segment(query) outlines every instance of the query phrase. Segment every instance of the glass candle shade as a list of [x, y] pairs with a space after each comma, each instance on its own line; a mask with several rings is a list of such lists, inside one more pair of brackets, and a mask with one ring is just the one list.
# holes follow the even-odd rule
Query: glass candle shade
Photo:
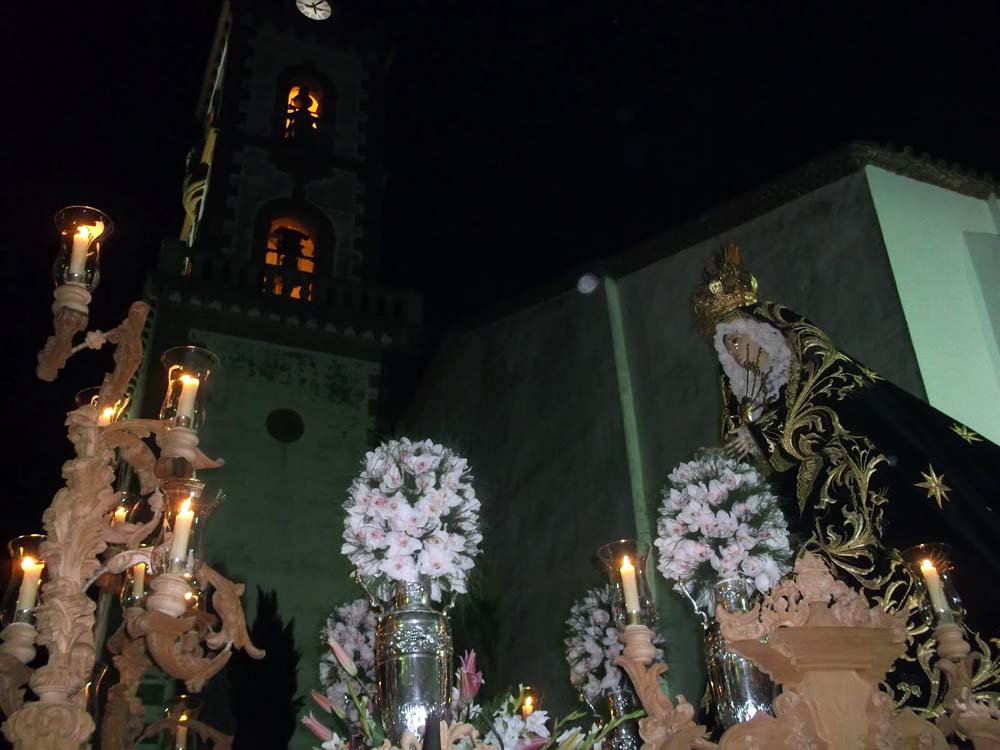
[[54, 220], [59, 233], [59, 248], [53, 268], [53, 278], [56, 285], [75, 284], [84, 287], [89, 291], [94, 289], [99, 281], [99, 260], [101, 245], [112, 234], [114, 225], [110, 217], [98, 209], [86, 206], [69, 206], [56, 213]]
[[[99, 426], [104, 426], [118, 421], [124, 417], [129, 404], [130, 397], [126, 394], [113, 404], [104, 407], [98, 412], [97, 422]], [[101, 387], [96, 386], [80, 390], [75, 397], [75, 403], [78, 408], [89, 404], [98, 407]]]
[[927, 622], [933, 627], [948, 624], [962, 624], [965, 611], [953, 580], [953, 568], [950, 558], [951, 548], [945, 543], [930, 543], [914, 546], [902, 552], [902, 557], [911, 571], [915, 594], [920, 597]]
[[[204, 483], [196, 480], [171, 479], [163, 482], [161, 488], [164, 499], [164, 522], [158, 544], [166, 545], [167, 551], [163, 559], [163, 572], [179, 573], [192, 580], [198, 563], [203, 557], [204, 532], [210, 515], [225, 497], [220, 491], [214, 498], [204, 494]], [[170, 533], [170, 542], [166, 542], [168, 529]]]
[[219, 367], [219, 359], [209, 350], [193, 346], [173, 347], [162, 354], [161, 360], [167, 371], [167, 386], [164, 400], [159, 415], [161, 420], [166, 420], [171, 427], [178, 427], [197, 431], [205, 421], [205, 399], [208, 382], [212, 374]]
[[521, 694], [521, 702], [518, 709], [523, 719], [527, 719], [530, 715], [541, 708], [541, 702], [542, 696], [541, 691], [537, 688], [529, 685], [522, 687]]
[[630, 539], [622, 539], [602, 546], [597, 552], [598, 558], [605, 567], [609, 577], [611, 598], [611, 609], [614, 622], [617, 628], [622, 629], [629, 624], [643, 624], [651, 627], [655, 626], [656, 616], [655, 604], [650, 590], [646, 571], [650, 547], [648, 543]]
[[34, 611], [38, 601], [40, 587], [43, 580], [44, 564], [41, 555], [41, 545], [46, 539], [46, 535], [36, 534], [30, 534], [16, 537], [7, 544], [11, 560], [11, 574], [9, 584], [3, 599], [0, 617], [4, 626], [17, 622], [34, 623]]
[[110, 513], [109, 519], [112, 526], [132, 522], [136, 512], [136, 508], [141, 502], [140, 498], [131, 492], [121, 490], [118, 494], [118, 502]]
[[197, 720], [203, 704], [199, 699], [186, 695], [179, 695], [165, 710], [166, 716], [170, 723], [171, 728], [167, 735], [168, 742], [161, 746], [170, 750], [198, 750], [202, 746], [196, 732], [191, 729], [190, 722]]
[[123, 609], [143, 607], [147, 596], [149, 592], [152, 579], [152, 573], [146, 564], [140, 562], [130, 567], [125, 573], [125, 578], [121, 593], [121, 604]]

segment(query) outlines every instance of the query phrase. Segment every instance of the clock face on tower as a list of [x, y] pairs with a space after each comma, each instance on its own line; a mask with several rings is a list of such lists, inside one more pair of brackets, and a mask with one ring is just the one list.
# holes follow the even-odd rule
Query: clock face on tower
[[313, 20], [327, 20], [332, 14], [332, 9], [328, 0], [296, 0], [296, 7], [306, 17]]

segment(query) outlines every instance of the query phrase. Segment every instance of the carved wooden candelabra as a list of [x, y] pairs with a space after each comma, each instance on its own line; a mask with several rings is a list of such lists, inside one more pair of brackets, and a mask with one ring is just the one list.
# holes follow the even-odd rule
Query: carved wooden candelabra
[[628, 625], [620, 636], [625, 645], [624, 654], [615, 661], [630, 677], [648, 717], [639, 722], [644, 750], [760, 750], [792, 747], [813, 750], [860, 750], [868, 748], [890, 750], [943, 750], [953, 747], [946, 738], [959, 735], [971, 741], [977, 750], [1000, 750], [1000, 711], [974, 697], [975, 666], [984, 656], [971, 650], [960, 625], [944, 624], [934, 630], [938, 668], [947, 677], [948, 687], [943, 703], [944, 713], [933, 722], [907, 709], [896, 709], [889, 694], [879, 687], [894, 663], [906, 653], [906, 615], [890, 615], [879, 607], [869, 607], [863, 596], [832, 576], [825, 562], [809, 552], [798, 559], [793, 575], [780, 582], [752, 611], [732, 614], [720, 606], [715, 613], [728, 646], [768, 674], [784, 690], [774, 703], [775, 717], [762, 712], [724, 732], [718, 746], [705, 739], [705, 727], [695, 724], [693, 707], [679, 695], [676, 706], [660, 691], [659, 678], [667, 666], [656, 662], [651, 630], [641, 625]]
[[[7, 717], [2, 730], [17, 750], [78, 750], [96, 730], [93, 718], [87, 713], [85, 687], [95, 663], [94, 602], [86, 592], [103, 572], [119, 573], [140, 561], [150, 563], [163, 558], [173, 536], [166, 530], [161, 547], [138, 549], [139, 544], [156, 530], [161, 520], [163, 502], [158, 488], [171, 477], [156, 476], [156, 456], [143, 439], [153, 436], [161, 451], [161, 468], [181, 467], [186, 481], [198, 470], [219, 466], [196, 448], [197, 443], [169, 422], [156, 420], [126, 420], [100, 425], [98, 416], [120, 401], [143, 356], [141, 337], [149, 306], [134, 302], [126, 319], [112, 331], [87, 333], [83, 344], [73, 346], [73, 337], [87, 327], [89, 288], [68, 280], [56, 289], [53, 311], [54, 332], [39, 355], [37, 373], [42, 380], [53, 380], [70, 356], [86, 347], [97, 349], [109, 342], [115, 345], [113, 372], [105, 376], [96, 404], [86, 404], [68, 413], [66, 426], [77, 456], [63, 466], [64, 485], [41, 517], [47, 537], [41, 549], [49, 577], [42, 587], [40, 604], [35, 608], [35, 626], [24, 622], [5, 629], [0, 654], [0, 705]], [[243, 589], [202, 563], [195, 573], [204, 588], [214, 588], [212, 603], [220, 619], [196, 611], [188, 613], [182, 601], [174, 617], [161, 611], [137, 609], [127, 611], [125, 627], [112, 639], [111, 646], [123, 683], [111, 689], [111, 708], [102, 734], [109, 739], [135, 737], [140, 728], [135, 690], [142, 673], [152, 662], [196, 691], [227, 662], [235, 645], [257, 659], [265, 655], [249, 641], [240, 600]], [[113, 468], [116, 454], [132, 468], [155, 513], [149, 523], [112, 523], [111, 516], [118, 499]], [[86, 227], [77, 221], [70, 258], [69, 239], [64, 242], [62, 273], [77, 279], [89, 272], [94, 237], [86, 238]], [[36, 642], [47, 649], [47, 663], [32, 671], [28, 666]], [[110, 544], [125, 548], [102, 565], [101, 555]], [[39, 699], [24, 702], [25, 682]], [[183, 436], [181, 450], [170, 450]]]

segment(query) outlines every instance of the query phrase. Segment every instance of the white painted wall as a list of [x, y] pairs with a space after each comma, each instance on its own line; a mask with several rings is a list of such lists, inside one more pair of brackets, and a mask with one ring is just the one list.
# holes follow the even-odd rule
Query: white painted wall
[[1000, 278], [1000, 241], [996, 207], [990, 201], [973, 198], [895, 174], [873, 166], [864, 168], [929, 402], [937, 408], [1000, 444], [1000, 332], [997, 328], [998, 282]]

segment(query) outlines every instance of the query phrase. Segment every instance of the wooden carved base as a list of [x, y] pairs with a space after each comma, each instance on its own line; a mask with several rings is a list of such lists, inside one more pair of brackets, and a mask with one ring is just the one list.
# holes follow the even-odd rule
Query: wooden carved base
[[694, 722], [694, 708], [679, 694], [676, 707], [660, 688], [659, 678], [668, 669], [665, 663], [653, 663], [656, 653], [652, 640], [653, 633], [648, 627], [641, 625], [628, 625], [619, 637], [625, 645], [624, 654], [615, 659], [615, 664], [623, 669], [629, 676], [647, 716], [639, 721], [639, 733], [644, 742], [643, 750], [707, 750], [716, 746], [705, 738], [707, 728]]
[[904, 655], [906, 642], [905, 616], [893, 617], [877, 606], [869, 608], [865, 599], [845, 584], [834, 579], [824, 562], [810, 553], [797, 560], [793, 577], [781, 581], [752, 612], [732, 614], [719, 606], [716, 615], [729, 648], [748, 658], [784, 688], [774, 704], [776, 718], [763, 714], [729, 729], [719, 742], [722, 750], [793, 747], [814, 750], [859, 750], [866, 748], [945, 750], [948, 744], [939, 728], [908, 710], [895, 711], [889, 695], [878, 688], [896, 659]]
[[7, 653], [0, 652], [0, 709], [5, 717], [9, 717], [23, 706], [25, 689], [31, 675], [31, 669], [15, 657]]
[[108, 640], [108, 649], [113, 655], [113, 663], [119, 674], [119, 682], [109, 689], [101, 727], [101, 750], [127, 750], [132, 747], [143, 730], [145, 719], [145, 710], [142, 702], [137, 696], [142, 676], [152, 665], [145, 648], [145, 642], [141, 639], [130, 638], [124, 625]]
[[188, 600], [192, 594], [192, 588], [188, 581], [182, 574], [174, 573], [163, 573], [154, 578], [151, 585], [153, 592], [147, 599], [146, 605], [149, 610], [161, 613], [176, 618], [186, 614], [188, 607]]
[[29, 664], [34, 658], [36, 653], [35, 644], [37, 633], [33, 625], [25, 622], [14, 622], [4, 628], [0, 635], [3, 640], [0, 651], [14, 657], [22, 664]]

